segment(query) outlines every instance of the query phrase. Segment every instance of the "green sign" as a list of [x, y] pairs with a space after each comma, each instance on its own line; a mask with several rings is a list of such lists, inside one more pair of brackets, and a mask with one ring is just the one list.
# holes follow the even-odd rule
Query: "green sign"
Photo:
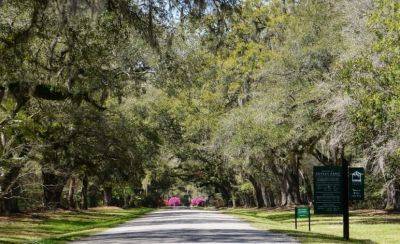
[[310, 208], [306, 206], [302, 206], [298, 207], [295, 207], [295, 229], [297, 229], [298, 223], [297, 219], [300, 218], [308, 218], [308, 221], [309, 231], [311, 231], [311, 217]]
[[310, 215], [310, 208], [306, 207], [297, 207], [295, 208], [296, 214], [296, 218], [308, 218]]
[[363, 200], [364, 198], [364, 188], [365, 172], [364, 168], [349, 168], [349, 199], [352, 200]]
[[315, 166], [313, 171], [314, 187], [314, 210], [315, 214], [343, 214], [343, 209], [342, 197], [343, 181], [341, 167], [329, 166]]

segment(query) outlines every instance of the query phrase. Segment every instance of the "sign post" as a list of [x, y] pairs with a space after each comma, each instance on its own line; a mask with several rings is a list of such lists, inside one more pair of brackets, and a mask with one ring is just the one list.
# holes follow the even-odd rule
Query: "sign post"
[[308, 218], [308, 223], [309, 231], [311, 231], [311, 216], [310, 207], [306, 207], [302, 206], [304, 207], [295, 207], [295, 229], [297, 229], [297, 219], [300, 218]]
[[348, 178], [349, 172], [349, 165], [347, 160], [342, 160], [342, 166], [343, 186], [342, 196], [343, 200], [343, 236], [345, 240], [349, 240], [349, 176]]
[[315, 214], [343, 214], [343, 236], [345, 240], [349, 240], [350, 235], [349, 232], [349, 200], [364, 200], [364, 187], [365, 173], [364, 168], [349, 168], [349, 164], [347, 160], [342, 160], [342, 167], [318, 166], [314, 167], [313, 177], [314, 175], [314, 210]]

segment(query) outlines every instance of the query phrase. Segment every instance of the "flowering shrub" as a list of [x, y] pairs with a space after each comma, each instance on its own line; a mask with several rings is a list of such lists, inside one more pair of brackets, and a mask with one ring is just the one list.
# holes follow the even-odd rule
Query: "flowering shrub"
[[179, 197], [172, 197], [168, 200], [167, 205], [170, 206], [179, 206], [181, 205], [181, 201]]
[[194, 197], [191, 201], [191, 205], [194, 206], [204, 206], [205, 202], [204, 198], [200, 197], [196, 197], [195, 199]]

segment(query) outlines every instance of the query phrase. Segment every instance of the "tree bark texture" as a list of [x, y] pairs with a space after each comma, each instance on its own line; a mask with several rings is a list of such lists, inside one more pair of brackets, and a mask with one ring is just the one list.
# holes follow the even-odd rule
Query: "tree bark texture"
[[76, 189], [76, 180], [75, 176], [71, 176], [70, 181], [69, 188], [68, 199], [68, 203], [69, 209], [76, 209], [77, 206], [76, 205], [75, 197]]
[[18, 177], [20, 173], [22, 167], [18, 166], [17, 167], [13, 167], [9, 172], [5, 174], [4, 178], [1, 183], [0, 202], [0, 215], [8, 215], [19, 212], [18, 199], [17, 197], [19, 196], [20, 190], [18, 183]]
[[85, 173], [82, 180], [82, 208], [83, 210], [87, 210], [88, 208], [88, 177], [86, 173]]
[[386, 190], [386, 204], [385, 209], [388, 210], [400, 210], [400, 194], [399, 185], [396, 184], [396, 181], [393, 180], [387, 185]]
[[112, 187], [108, 186], [106, 187], [104, 187], [103, 193], [103, 197], [104, 205], [107, 206], [111, 206], [112, 196]]
[[262, 187], [253, 176], [249, 175], [249, 180], [253, 186], [254, 190], [254, 200], [256, 204], [257, 208], [261, 208], [265, 206], [264, 203], [263, 198]]
[[45, 208], [50, 209], [61, 208], [62, 206], [61, 201], [63, 189], [66, 183], [68, 178], [64, 175], [60, 174], [58, 174], [53, 170], [42, 170], [43, 188], [43, 203]]

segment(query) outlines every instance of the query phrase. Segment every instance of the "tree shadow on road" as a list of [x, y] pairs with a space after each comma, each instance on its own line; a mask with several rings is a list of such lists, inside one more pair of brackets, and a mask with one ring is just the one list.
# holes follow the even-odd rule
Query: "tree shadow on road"
[[294, 240], [286, 235], [256, 230], [224, 229], [212, 229], [206, 230], [202, 229], [190, 229], [186, 228], [184, 229], [179, 229], [139, 231], [130, 231], [115, 233], [106, 233], [95, 235], [85, 239], [82, 239], [82, 243], [116, 243], [129, 241], [131, 243], [200, 243], [204, 242], [211, 243], [287, 243], [294, 242]]

